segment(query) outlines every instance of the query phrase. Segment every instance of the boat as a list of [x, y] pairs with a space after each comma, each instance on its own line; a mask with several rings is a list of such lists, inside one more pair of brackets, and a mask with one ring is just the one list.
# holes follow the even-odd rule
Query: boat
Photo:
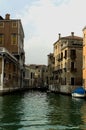
[[77, 87], [77, 88], [73, 90], [71, 96], [72, 94], [72, 97], [84, 98], [86, 93], [85, 89], [82, 87]]

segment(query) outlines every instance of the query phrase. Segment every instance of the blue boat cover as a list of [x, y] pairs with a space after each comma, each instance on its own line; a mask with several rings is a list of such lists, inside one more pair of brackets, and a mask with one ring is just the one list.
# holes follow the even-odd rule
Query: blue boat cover
[[80, 87], [76, 88], [76, 89], [72, 91], [72, 93], [85, 94], [85, 89], [83, 87]]

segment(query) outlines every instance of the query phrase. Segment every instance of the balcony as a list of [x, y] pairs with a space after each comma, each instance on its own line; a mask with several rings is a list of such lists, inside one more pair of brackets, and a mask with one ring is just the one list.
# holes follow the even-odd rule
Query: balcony
[[16, 61], [18, 60], [10, 53], [9, 52], [6, 48], [2, 47], [0, 47], [0, 54], [3, 55], [4, 54], [8, 56], [8, 55], [13, 59]]

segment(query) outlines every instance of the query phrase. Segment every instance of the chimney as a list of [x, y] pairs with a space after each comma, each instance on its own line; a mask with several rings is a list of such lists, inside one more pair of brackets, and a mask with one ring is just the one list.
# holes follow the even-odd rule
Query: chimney
[[74, 36], [74, 32], [71, 32], [71, 36], [73, 37]]
[[10, 18], [10, 14], [6, 14], [5, 17], [6, 20], [9, 20]]
[[59, 34], [59, 40], [61, 38], [61, 34], [59, 32], [58, 36]]

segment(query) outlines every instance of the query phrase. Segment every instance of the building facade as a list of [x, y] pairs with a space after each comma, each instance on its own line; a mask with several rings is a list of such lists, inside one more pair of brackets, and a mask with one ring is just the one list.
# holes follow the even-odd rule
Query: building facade
[[52, 53], [51, 52], [48, 56], [48, 84], [50, 88], [54, 82], [54, 73], [53, 75], [55, 62], [54, 54]]
[[83, 32], [83, 85], [86, 91], [86, 27], [84, 27]]
[[19, 64], [16, 58], [11, 54], [4, 48], [3, 47], [1, 48], [0, 46], [0, 92], [4, 92], [16, 90], [20, 87], [20, 83], [19, 76], [20, 78], [19, 68]]
[[35, 70], [34, 69], [29, 67], [29, 65], [25, 65], [25, 83], [24, 84], [25, 88], [32, 89], [34, 88], [35, 78]]
[[10, 14], [6, 14], [4, 19], [1, 15], [0, 18], [0, 48], [5, 48], [9, 53], [12, 57], [14, 57], [18, 63], [17, 65], [19, 66], [17, 66], [18, 70], [18, 85], [21, 89], [23, 87], [24, 83], [24, 75], [25, 67], [24, 69], [25, 59], [24, 44], [24, 33], [23, 28], [21, 22], [21, 20], [19, 19], [12, 19], [10, 18]]
[[41, 88], [47, 87], [48, 83], [48, 74], [47, 76], [48, 72], [47, 71], [47, 67], [48, 66], [44, 65], [30, 64], [29, 67], [30, 71], [33, 70], [34, 70], [34, 79], [33, 88], [38, 88], [43, 89]]
[[55, 63], [54, 76], [55, 82], [54, 80], [55, 84], [54, 86], [57, 92], [58, 91], [65, 93], [71, 93], [72, 90], [78, 86], [82, 86], [82, 49], [83, 41], [82, 37], [75, 36], [73, 31], [71, 34], [71, 35], [65, 37], [61, 37], [60, 33], [59, 35], [59, 39], [54, 44], [54, 51]]

